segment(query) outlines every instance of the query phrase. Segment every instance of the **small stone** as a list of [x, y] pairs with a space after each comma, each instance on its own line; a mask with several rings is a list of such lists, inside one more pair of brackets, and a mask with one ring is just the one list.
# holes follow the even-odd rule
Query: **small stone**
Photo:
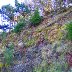
[[21, 48], [25, 47], [24, 46], [24, 43], [21, 41], [18, 42], [18, 47]]

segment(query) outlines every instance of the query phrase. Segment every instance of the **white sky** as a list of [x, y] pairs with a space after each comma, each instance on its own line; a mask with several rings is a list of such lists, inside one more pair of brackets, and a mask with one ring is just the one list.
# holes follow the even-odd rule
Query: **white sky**
[[0, 9], [2, 5], [11, 4], [13, 7], [14, 5], [14, 0], [0, 0]]
[[[11, 4], [12, 6], [16, 5], [14, 3], [15, 0], [0, 0], [0, 9], [2, 5]], [[20, 2], [24, 2], [28, 0], [26, 0], [17, 0]]]

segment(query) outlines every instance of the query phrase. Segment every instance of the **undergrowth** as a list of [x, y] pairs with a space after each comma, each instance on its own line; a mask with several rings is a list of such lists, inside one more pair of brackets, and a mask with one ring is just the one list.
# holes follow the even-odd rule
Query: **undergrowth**
[[72, 22], [68, 23], [70, 24], [66, 24], [67, 36], [66, 36], [68, 40], [72, 40]]

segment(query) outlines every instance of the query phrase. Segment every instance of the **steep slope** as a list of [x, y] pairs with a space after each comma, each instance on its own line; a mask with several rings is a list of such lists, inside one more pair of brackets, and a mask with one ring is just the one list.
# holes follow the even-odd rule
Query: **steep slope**
[[[46, 64], [51, 64], [52, 67], [53, 64], [53, 69], [55, 65], [56, 66], [55, 62], [56, 64], [56, 60], [59, 64], [60, 66], [60, 61], [62, 61], [61, 66], [65, 67], [64, 68], [64, 72], [68, 71], [67, 70], [67, 67], [64, 66], [66, 61], [65, 56], [66, 52], [70, 51], [71, 50], [72, 50], [71, 42], [69, 42], [63, 38], [64, 33], [65, 34], [62, 29], [64, 28], [62, 26], [72, 20], [72, 10], [71, 8], [66, 12], [62, 13], [55, 16], [54, 15], [51, 17], [45, 17], [44, 21], [42, 21], [42, 22], [39, 26], [35, 27], [32, 27], [27, 29], [23, 29], [20, 33], [19, 35], [12, 32], [8, 34], [6, 38], [1, 41], [0, 46], [0, 50], [1, 48], [0, 52], [2, 55], [2, 53], [5, 49], [3, 48], [7, 46], [11, 43], [15, 44], [14, 45], [14, 56], [15, 56], [13, 60], [13, 67], [11, 64], [11, 67], [6, 68], [11, 71], [9, 72], [32, 72], [34, 67], [37, 66], [43, 62], [41, 61], [45, 61], [48, 63]], [[63, 62], [64, 64], [64, 65], [62, 64]], [[51, 66], [50, 68], [50, 70], [51, 70]], [[3, 67], [2, 71], [4, 69]], [[51, 71], [49, 71], [51, 72], [53, 71]], [[69, 46], [71, 47], [68, 47]], [[55, 69], [54, 71], [55, 72]]]

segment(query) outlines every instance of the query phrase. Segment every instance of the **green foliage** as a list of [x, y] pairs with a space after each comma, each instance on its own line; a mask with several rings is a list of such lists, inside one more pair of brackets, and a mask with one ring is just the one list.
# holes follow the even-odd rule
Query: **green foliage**
[[8, 49], [7, 47], [4, 53], [5, 64], [8, 65], [10, 65], [13, 59], [13, 53], [14, 45], [12, 44], [8, 46], [10, 47]]
[[27, 47], [31, 46], [35, 44], [35, 39], [31, 39], [26, 41], [26, 45]]
[[34, 72], [42, 72], [42, 67], [38, 67], [34, 69]]
[[31, 26], [36, 26], [40, 24], [38, 23], [40, 23], [42, 18], [41, 17], [39, 14], [38, 10], [39, 9], [35, 10], [34, 15], [31, 17], [30, 22], [31, 22]]
[[47, 72], [48, 68], [48, 66], [46, 62], [47, 61], [42, 61], [41, 65], [40, 65], [36, 67], [35, 67], [33, 72]]
[[12, 63], [13, 55], [13, 51], [9, 49], [6, 49], [5, 53], [4, 51], [4, 56], [6, 64], [10, 65], [11, 61]]
[[[25, 13], [30, 13], [30, 10], [28, 9], [28, 5], [27, 7], [24, 3], [19, 3], [18, 0], [15, 0], [15, 7], [11, 6], [10, 4], [4, 5], [2, 6], [0, 10], [1, 14], [4, 14], [9, 17], [6, 18], [9, 20], [14, 20], [14, 14], [15, 12], [19, 12], [20, 14], [23, 15], [21, 14], [22, 12], [24, 14]], [[21, 13], [20, 12], [21, 9], [21, 12]]]
[[33, 41], [31, 40], [30, 39], [27, 43], [27, 46], [29, 46], [33, 45]]
[[68, 23], [70, 24], [66, 24], [67, 35], [67, 39], [72, 40], [72, 22]]
[[2, 32], [0, 36], [1, 36], [1, 39], [5, 39], [7, 35], [7, 33], [6, 32]]
[[19, 21], [17, 25], [15, 27], [14, 32], [17, 33], [22, 32], [20, 31], [24, 28], [22, 27], [25, 27], [26, 23], [25, 24], [25, 20], [20, 20], [22, 21]]

